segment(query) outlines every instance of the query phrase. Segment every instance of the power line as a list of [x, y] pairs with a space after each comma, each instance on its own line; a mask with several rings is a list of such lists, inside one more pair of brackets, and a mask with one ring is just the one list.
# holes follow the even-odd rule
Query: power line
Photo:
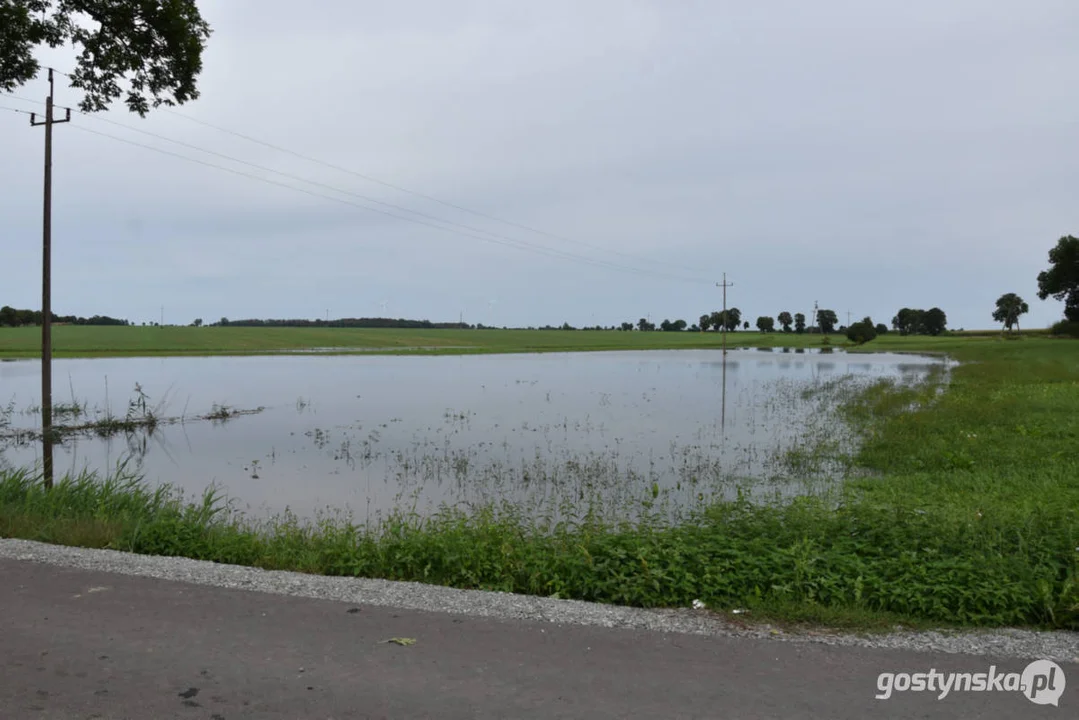
[[[467, 232], [458, 232], [446, 227], [405, 217], [357, 203], [347, 203], [358, 207], [399, 219], [474, 238], [562, 258], [587, 262], [594, 265], [646, 275], [702, 284], [710, 281], [694, 278], [687, 278], [656, 270], [646, 270], [618, 264], [536, 244], [444, 219], [346, 190], [324, 183], [307, 179], [168, 137], [91, 114], [75, 111], [82, 115], [187, 148], [297, 181], [320, 187], [422, 217], [429, 220], [465, 230]], [[195, 160], [186, 156], [161, 150], [150, 146], [80, 127], [80, 130], [195, 162], [280, 186], [304, 192], [314, 196], [340, 201], [340, 199], [312, 192], [250, 174], [237, 172], [220, 166]], [[39, 101], [13, 95], [17, 99], [35, 103]], [[473, 233], [484, 233], [492, 238], [480, 237]]]
[[[565, 242], [626, 257], [640, 262], [642, 258], [618, 250], [602, 247], [549, 232], [482, 212], [423, 193], [353, 170], [306, 155], [228, 128], [223, 127], [164, 107], [159, 109], [164, 112], [247, 141], [336, 171], [341, 172], [454, 209], [540, 235]], [[695, 270], [665, 261], [656, 259], [650, 262], [673, 268], [683, 272], [695, 273]], [[71, 79], [71, 74], [60, 73]]]
[[96, 135], [134, 146], [171, 156], [183, 160], [309, 195], [363, 209], [432, 228], [484, 241], [539, 253], [554, 257], [582, 262], [602, 267], [650, 276], [660, 276], [685, 282], [687, 279], [657, 272], [613, 264], [602, 260], [570, 254], [560, 250], [538, 246], [511, 239], [502, 239], [486, 237], [399, 215], [377, 208], [299, 187], [184, 155], [80, 126], [72, 126], [72, 129]]
[[[619, 255], [640, 261], [639, 257], [620, 251], [595, 245], [552, 233], [453, 203], [427, 194], [412, 190], [390, 182], [303, 154], [245, 134], [201, 120], [163, 107], [164, 112], [274, 150], [331, 169], [358, 177], [365, 180], [464, 212], [508, 225], [523, 230], [565, 242]], [[653, 260], [652, 262], [669, 266], [684, 272], [697, 272], [687, 268], [661, 260]]]
[[0, 110], [6, 110], [21, 114], [32, 115], [30, 111], [25, 110], [11, 107], [0, 105]]

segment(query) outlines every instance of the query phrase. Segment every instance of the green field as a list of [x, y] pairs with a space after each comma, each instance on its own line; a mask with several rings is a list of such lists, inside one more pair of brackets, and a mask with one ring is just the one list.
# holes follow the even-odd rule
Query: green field
[[[723, 339], [719, 333], [531, 330], [434, 330], [294, 328], [57, 326], [53, 328], [54, 357], [266, 354], [312, 350], [323, 352], [369, 352], [403, 354], [489, 353], [711, 348], [720, 348]], [[950, 351], [971, 342], [999, 340], [999, 332], [985, 335], [958, 334], [932, 338], [885, 335], [870, 343], [865, 349], [908, 349]], [[741, 331], [728, 334], [728, 346], [813, 346], [821, 344], [822, 335]], [[41, 328], [27, 327], [19, 328], [0, 328], [0, 358], [27, 358], [40, 356]], [[835, 347], [849, 344], [844, 335], [834, 334], [828, 337]]]
[[[0, 471], [0, 535], [335, 575], [375, 577], [652, 607], [687, 607], [697, 598], [716, 610], [749, 609], [753, 618], [871, 628], [907, 625], [1079, 627], [1079, 342], [1059, 338], [948, 337], [886, 338], [866, 349], [944, 351], [962, 362], [940, 387], [934, 380], [914, 389], [882, 383], [847, 396], [842, 411], [863, 438], [860, 451], [848, 459], [851, 472], [837, 491], [774, 505], [722, 500], [706, 506], [691, 520], [674, 526], [655, 516], [625, 524], [598, 520], [582, 500], [568, 520], [534, 519], [505, 505], [446, 510], [431, 519], [400, 512], [369, 526], [331, 517], [311, 521], [285, 516], [258, 524], [230, 514], [212, 494], [195, 503], [123, 476], [70, 478], [46, 492], [32, 471]], [[446, 337], [449, 345], [474, 337], [483, 351], [715, 347], [715, 337], [660, 333], [450, 331], [417, 333], [282, 330], [282, 337], [367, 338], [368, 346], [388, 345], [388, 338]], [[813, 458], [828, 448], [821, 444], [793, 452], [790, 478], [813, 475]], [[249, 337], [252, 346], [270, 336], [266, 331], [229, 332], [221, 340]], [[174, 338], [212, 337], [214, 330], [176, 329]], [[739, 333], [735, 340], [801, 340], [808, 339]], [[150, 338], [153, 331], [139, 329], [130, 338]]]

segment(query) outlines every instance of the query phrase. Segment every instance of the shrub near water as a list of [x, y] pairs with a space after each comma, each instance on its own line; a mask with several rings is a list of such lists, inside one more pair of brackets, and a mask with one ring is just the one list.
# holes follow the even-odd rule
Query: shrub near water
[[620, 525], [589, 516], [586, 503], [559, 521], [530, 518], [511, 505], [490, 505], [468, 513], [448, 509], [428, 519], [402, 512], [367, 527], [331, 517], [305, 523], [286, 515], [266, 522], [250, 522], [230, 513], [211, 491], [198, 502], [186, 502], [171, 490], [154, 490], [121, 472], [103, 481], [88, 475], [62, 481], [48, 494], [27, 472], [0, 472], [0, 535], [335, 575], [359, 575], [644, 606], [687, 606], [698, 598], [715, 608], [746, 607], [787, 618], [865, 622], [882, 617], [972, 625], [1029, 624], [1079, 628], [1079, 518], [1079, 462], [1072, 448], [1078, 446], [1079, 373], [1073, 345], [1060, 340], [972, 344], [968, 355], [979, 359], [955, 370], [947, 393], [938, 394], [932, 384], [913, 391], [880, 384], [863, 391], [845, 410], [866, 437], [856, 461], [874, 474], [849, 481], [834, 499], [801, 498], [784, 505], [756, 505], [743, 500], [713, 503], [679, 526], [670, 526], [657, 515]]

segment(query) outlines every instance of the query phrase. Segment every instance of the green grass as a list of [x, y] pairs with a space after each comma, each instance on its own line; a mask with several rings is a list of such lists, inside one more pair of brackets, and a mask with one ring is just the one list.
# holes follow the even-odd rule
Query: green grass
[[[55, 326], [53, 330], [54, 357], [214, 355], [268, 354], [330, 347], [335, 352], [376, 352], [380, 354], [438, 354], [717, 348], [722, 345], [721, 335], [713, 332], [650, 332], [527, 330], [431, 330], [304, 328]], [[968, 342], [994, 342], [1000, 334], [908, 338], [888, 333], [869, 344], [866, 349], [924, 349], [944, 351]], [[755, 331], [728, 333], [728, 346], [797, 347], [819, 346], [823, 336], [788, 333], [761, 334]], [[40, 357], [40, 328], [0, 328], [0, 359]], [[845, 336], [834, 334], [828, 337], [833, 347], [849, 346]]]
[[682, 525], [670, 526], [658, 516], [622, 524], [598, 520], [583, 503], [555, 520], [529, 517], [510, 505], [492, 505], [467, 512], [448, 510], [427, 519], [401, 512], [366, 527], [332, 515], [306, 522], [288, 515], [257, 523], [233, 514], [212, 490], [195, 502], [124, 476], [67, 478], [47, 493], [27, 471], [0, 472], [0, 535], [324, 574], [374, 577], [651, 607], [688, 606], [697, 598], [716, 609], [748, 608], [752, 618], [870, 629], [902, 624], [986, 627], [1012, 625], [1079, 629], [1079, 432], [1079, 346], [1073, 341], [1029, 337], [1017, 341], [953, 338], [920, 341], [965, 362], [951, 374], [944, 394], [931, 382], [913, 391], [879, 383], [849, 399], [843, 410], [865, 438], [853, 463], [858, 470], [835, 495], [801, 498], [784, 505], [756, 505], [743, 500], [713, 503]]

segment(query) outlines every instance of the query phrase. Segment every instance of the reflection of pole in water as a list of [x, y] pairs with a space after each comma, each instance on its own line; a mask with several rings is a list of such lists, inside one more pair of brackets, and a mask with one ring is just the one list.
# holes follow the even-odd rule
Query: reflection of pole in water
[[722, 379], [721, 402], [721, 430], [725, 428], [725, 411], [726, 389], [726, 378], [727, 360], [725, 352], [722, 357]]

